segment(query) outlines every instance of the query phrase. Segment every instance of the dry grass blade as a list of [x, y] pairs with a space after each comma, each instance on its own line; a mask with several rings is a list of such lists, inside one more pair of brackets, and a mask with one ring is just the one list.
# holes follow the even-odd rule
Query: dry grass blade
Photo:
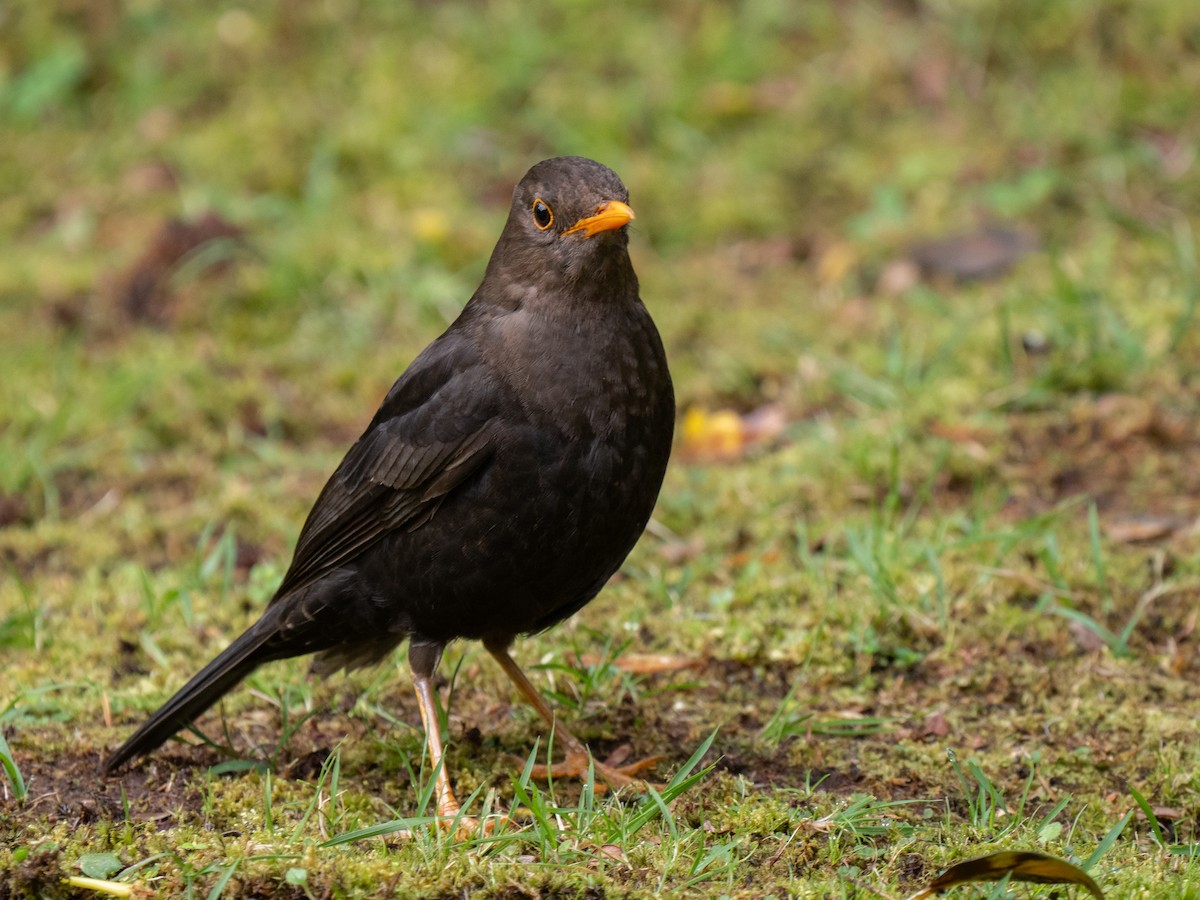
[[145, 889], [137, 883], [126, 883], [80, 876], [72, 876], [62, 879], [63, 884], [82, 890], [88, 890], [108, 896], [124, 898], [143, 896], [150, 896], [152, 892]]
[[938, 895], [953, 887], [968, 883], [984, 881], [997, 881], [1008, 875], [1014, 880], [1041, 883], [1061, 883], [1082, 885], [1098, 900], [1103, 900], [1103, 893], [1095, 881], [1080, 868], [1056, 857], [1032, 851], [1001, 851], [954, 865], [933, 880], [928, 886], [912, 896], [911, 900]]
[[[612, 662], [615, 669], [628, 674], [646, 675], [676, 672], [690, 669], [699, 671], [705, 667], [706, 661], [700, 657], [671, 654], [632, 653], [624, 655]], [[606, 658], [601, 654], [584, 654], [576, 659], [569, 657], [570, 662], [589, 667], [604, 665]]]

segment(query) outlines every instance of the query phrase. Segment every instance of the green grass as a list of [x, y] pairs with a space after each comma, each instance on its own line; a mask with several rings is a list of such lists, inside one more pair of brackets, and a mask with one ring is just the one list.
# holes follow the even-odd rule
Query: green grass
[[[83, 895], [60, 880], [73, 875], [135, 881], [169, 896], [461, 896], [909, 896], [951, 863], [1000, 849], [1039, 850], [1079, 864], [1113, 897], [1200, 897], [1197, 599], [1200, 411], [1196, 212], [1200, 209], [1200, 27], [1183, 2], [902, 2], [582, 5], [329, 3], [184, 8], [150, 2], [17, 4], [0, 31], [0, 897]], [[200, 724], [212, 747], [169, 746], [117, 781], [97, 777], [101, 755], [251, 621], [272, 593], [312, 498], [397, 374], [453, 318], [479, 279], [516, 179], [537, 159], [567, 152], [598, 157], [623, 175], [639, 217], [631, 245], [644, 296], [665, 337], [682, 409], [780, 407], [784, 434], [733, 462], [707, 463], [676, 453], [651, 530], [605, 592], [568, 624], [517, 644], [516, 657], [597, 753], [661, 754], [662, 792], [612, 794], [528, 776], [553, 745], [478, 646], [453, 646], [440, 671], [448, 767], [470, 813], [509, 816], [492, 834], [464, 840], [429, 825], [433, 785], [404, 661], [313, 683], [299, 660], [264, 667]], [[1003, 277], [972, 283], [896, 279], [913, 244], [997, 222], [1033, 229], [1040, 246]], [[244, 242], [217, 241], [175, 268], [148, 319], [131, 318], [120, 289], [166, 219], [214, 212], [246, 233]], [[1073, 889], [1015, 883], [955, 889], [960, 896], [1065, 896]], [[693, 667], [633, 675], [622, 664], [645, 652], [685, 657]]]

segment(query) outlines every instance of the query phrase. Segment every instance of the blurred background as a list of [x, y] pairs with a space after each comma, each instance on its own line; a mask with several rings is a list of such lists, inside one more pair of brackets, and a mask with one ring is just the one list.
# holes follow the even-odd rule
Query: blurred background
[[[453, 316], [476, 282], [504, 215], [512, 184], [538, 158], [571, 153], [590, 155], [614, 167], [630, 185], [639, 215], [635, 245], [649, 303], [670, 334], [684, 399], [741, 394], [811, 354], [867, 361], [875, 351], [827, 345], [829, 317], [858, 315], [849, 344], [896, 332], [897, 309], [855, 307], [878, 293], [904, 294], [914, 279], [892, 264], [921, 241], [995, 224], [1020, 227], [1019, 248], [1043, 247], [1051, 257], [1037, 265], [1100, 295], [1085, 303], [1088, 326], [1051, 302], [1001, 294], [1006, 325], [1057, 343], [1056, 386], [1109, 387], [1135, 375], [1137, 356], [1124, 340], [1151, 306], [1133, 297], [1182, 287], [1176, 253], [1193, 247], [1185, 216], [1196, 204], [1197, 17], [1182, 4], [922, 2], [563, 4], [294, 2], [184, 9], [167, 4], [102, 2], [6, 4], [0, 34], [0, 103], [5, 147], [0, 163], [0, 284], [7, 342], [37, 331], [63, 353], [79, 353], [89, 336], [153, 326], [222, 335], [214, 351], [253, 368], [247, 347], [283, 343], [278, 362], [308, 368], [306, 354], [376, 388]], [[1161, 232], [1159, 277], [1122, 285], [1130, 236]], [[265, 410], [263, 427], [322, 417], [327, 391], [312, 390], [310, 408]], [[986, 329], [998, 313], [968, 298], [945, 313]], [[1088, 331], [1117, 357], [1087, 360], [1077, 342]], [[18, 416], [30, 400], [10, 377], [6, 407]], [[169, 217], [191, 223], [173, 239], [161, 230]], [[195, 283], [216, 269], [226, 279], [217, 287]], [[986, 368], [995, 369], [996, 339], [988, 334]], [[193, 251], [214, 237], [227, 242], [193, 258]], [[942, 259], [951, 276], [971, 260]], [[176, 340], [161, 333], [145, 340], [159, 348]], [[8, 466], [5, 488], [22, 489]]]
[[[633, 249], [646, 300], [664, 332], [698, 455], [738, 455], [749, 438], [833, 415], [884, 440], [850, 440], [851, 469], [822, 473], [844, 489], [887, 471], [889, 447], [913, 441], [919, 458], [935, 417], [966, 484], [979, 480], [981, 456], [957, 426], [1014, 410], [1045, 408], [1080, 391], [1167, 390], [1196, 371], [1195, 233], [1200, 23], [1184, 3], [792, 2], [579, 4], [290, 2], [184, 8], [160, 2], [65, 2], [0, 7], [0, 338], [7, 374], [0, 384], [0, 522], [29, 524], [46, 515], [91, 508], [125, 480], [176, 468], [203, 480], [192, 454], [240, 472], [251, 456], [326, 448], [325, 470], [411, 356], [450, 321], [478, 282], [517, 179], [547, 155], [585, 154], [613, 166], [629, 185], [638, 217]], [[200, 491], [193, 524], [240, 514]], [[763, 410], [767, 421], [712, 418], [706, 409]], [[302, 500], [280, 520], [296, 526]]]
[[[1013, 733], [1054, 765], [1094, 723], [1117, 743], [1061, 762], [1100, 834], [1121, 816], [1117, 770], [1147, 742], [1188, 747], [1195, 679], [1196, 511], [1200, 499], [1196, 229], [1200, 195], [1200, 14], [1179, 0], [888, 0], [580, 3], [295, 1], [198, 4], [103, 0], [0, 3], [0, 565], [0, 708], [23, 710], [22, 732], [63, 740], [69, 721], [95, 750], [124, 732], [96, 717], [104, 703], [128, 724], [252, 617], [276, 584], [313, 496], [409, 359], [451, 322], [478, 282], [520, 175], [548, 155], [590, 155], [622, 175], [637, 213], [630, 252], [672, 363], [682, 412], [677, 449], [655, 522], [623, 576], [571, 625], [531, 641], [528, 659], [603, 641], [577, 624], [620, 621], [639, 649], [726, 661], [696, 678], [674, 729], [632, 731], [638, 751], [692, 746], [723, 721], [722, 749], [752, 782], [855, 759], [854, 789], [894, 796], [890, 745], [910, 742], [912, 796], [957, 790], [940, 744], [968, 733], [998, 782], [1007, 777]], [[871, 727], [805, 745], [813, 726], [797, 696], [823, 714], [868, 717]], [[1160, 771], [1161, 803], [1195, 811], [1200, 786]], [[70, 670], [80, 682], [44, 712], [26, 691]], [[1123, 660], [1126, 692], [1114, 697], [1095, 659]], [[457, 702], [464, 718], [477, 713], [494, 687], [484, 678]], [[607, 723], [606, 688], [574, 712]], [[529, 722], [505, 726], [511, 750], [529, 747]], [[1180, 706], [1146, 724], [1147, 697]], [[392, 709], [411, 702], [393, 678], [385, 689]], [[1046, 692], [1050, 664], [1068, 667], [1053, 678], [1070, 697]], [[299, 664], [262, 677], [304, 682]]]

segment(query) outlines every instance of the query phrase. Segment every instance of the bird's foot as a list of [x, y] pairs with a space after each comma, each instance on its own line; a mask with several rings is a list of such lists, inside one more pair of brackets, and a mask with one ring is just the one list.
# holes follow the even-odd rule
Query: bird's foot
[[511, 819], [499, 813], [489, 815], [481, 821], [475, 817], [462, 814], [460, 807], [455, 802], [454, 806], [439, 804], [438, 817], [438, 826], [448, 831], [453, 829], [458, 840], [467, 840], [479, 836], [491, 836], [502, 822], [507, 827], [515, 827]]
[[[641, 773], [651, 769], [665, 757], [653, 756], [627, 763], [628, 748], [618, 748], [606, 761], [595, 760], [586, 749], [568, 753], [563, 761], [549, 765], [535, 765], [530, 773], [540, 780], [564, 778], [577, 778], [586, 779], [592, 770], [609, 787], [616, 789], [634, 784], [649, 784], [659, 789], [663, 786], [639, 777]], [[603, 791], [604, 784], [596, 784], [597, 793]]]

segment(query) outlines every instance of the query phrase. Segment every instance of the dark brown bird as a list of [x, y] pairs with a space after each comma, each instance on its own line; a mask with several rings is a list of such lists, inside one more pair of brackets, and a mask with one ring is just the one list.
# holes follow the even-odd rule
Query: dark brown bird
[[[631, 550], [650, 517], [665, 471], [673, 435], [674, 395], [661, 340], [644, 305], [627, 251], [628, 191], [614, 172], [589, 158], [563, 157], [537, 163], [516, 187], [510, 212], [481, 284], [454, 323], [413, 361], [319, 495], [300, 534], [291, 566], [262, 617], [149, 718], [104, 764], [106, 773], [155, 748], [211, 706], [261, 663], [313, 653], [312, 671], [320, 675], [377, 662], [407, 638], [412, 675], [434, 768], [441, 816], [460, 814], [443, 764], [431, 680], [444, 648], [454, 639], [479, 639], [555, 733], [568, 758], [553, 773], [583, 775], [589, 762], [586, 747], [563, 727], [508, 653], [515, 637], [547, 629], [577, 611], [596, 595]], [[626, 784], [641, 765], [616, 768], [597, 763], [597, 772], [613, 784]]]

